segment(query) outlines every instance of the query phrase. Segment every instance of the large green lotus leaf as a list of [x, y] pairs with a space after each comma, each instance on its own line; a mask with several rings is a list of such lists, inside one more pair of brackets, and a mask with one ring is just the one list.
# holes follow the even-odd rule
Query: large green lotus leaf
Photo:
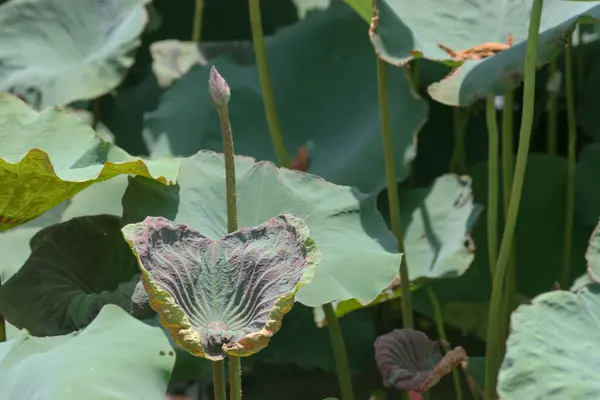
[[125, 400], [136, 399], [163, 400], [175, 360], [174, 353], [166, 337], [160, 329], [148, 326], [130, 316], [116, 305], [106, 305], [90, 325], [81, 331], [62, 336], [48, 337], [35, 337], [24, 331], [10, 341], [0, 344], [0, 400], [29, 399], [70, 400], [88, 399], [93, 400]]
[[145, 5], [149, 0], [12, 0], [0, 6], [0, 35], [2, 42], [0, 49], [0, 91], [10, 91], [28, 96], [40, 109], [52, 105], [62, 106], [77, 100], [94, 98], [108, 92], [120, 83], [127, 70], [134, 62], [131, 52], [139, 45], [139, 37], [147, 21]]
[[575, 210], [580, 220], [588, 225], [595, 226], [600, 218], [600, 181], [597, 180], [600, 173], [600, 143], [595, 143], [585, 147], [580, 153], [575, 173]]
[[[0, 232], [0, 252], [3, 256], [0, 266], [0, 284], [5, 282], [21, 268], [31, 253], [29, 245], [30, 239], [38, 232], [45, 227], [59, 222], [62, 213], [65, 208], [64, 203], [34, 219], [29, 221], [11, 230]], [[6, 334], [7, 339], [11, 339], [19, 334], [20, 330], [5, 320]]]
[[[471, 240], [470, 233], [482, 209], [481, 205], [472, 203], [471, 180], [468, 176], [460, 176], [453, 174], [447, 174], [438, 178], [431, 187], [414, 189], [402, 192], [400, 198], [400, 206], [404, 235], [404, 245], [410, 279], [413, 281], [425, 278], [434, 279], [458, 277], [466, 271], [474, 259], [475, 247]], [[373, 305], [400, 297], [401, 292], [398, 279], [369, 305]], [[336, 314], [340, 317], [361, 307], [356, 300], [353, 299], [334, 304]], [[319, 327], [326, 324], [324, 313], [321, 309], [315, 309], [315, 321]], [[389, 207], [387, 201], [382, 201], [380, 208], [387, 221]]]
[[140, 282], [136, 261], [122, 237], [120, 230], [120, 218], [107, 215], [76, 218], [69, 221], [47, 227], [36, 233], [30, 240], [31, 253], [19, 270], [0, 287], [0, 313], [11, 323], [20, 328], [26, 328], [35, 335], [57, 335], [69, 333], [90, 323], [106, 303], [117, 304], [135, 316], [141, 318], [153, 317], [153, 313], [148, 304], [148, 298]]
[[96, 182], [103, 181], [122, 174], [137, 174], [152, 178], [164, 183], [173, 183], [177, 177], [178, 163], [173, 160], [146, 161], [129, 155], [117, 147], [100, 139], [83, 120], [69, 112], [64, 112], [54, 108], [49, 108], [39, 113], [31, 109], [22, 101], [12, 95], [0, 94], [0, 141], [2, 145], [0, 152], [0, 231], [14, 227], [38, 216]]
[[[529, 156], [515, 236], [517, 271], [517, 292], [530, 298], [551, 289], [560, 276], [563, 260], [565, 221], [564, 213], [555, 210], [565, 210], [567, 166], [567, 160], [563, 158], [534, 154]], [[477, 246], [474, 262], [464, 275], [450, 281], [436, 281], [432, 283], [441, 304], [453, 307], [444, 310], [446, 322], [469, 333], [484, 332], [483, 328], [477, 329], [476, 322], [486, 323], [488, 307], [484, 304], [489, 301], [491, 292], [491, 277], [489, 272], [487, 238], [487, 214], [483, 212], [472, 232], [473, 239]], [[591, 229], [575, 221], [573, 228], [573, 235], [571, 259], [571, 280], [585, 272], [585, 253]], [[488, 176], [487, 162], [474, 165], [467, 170], [468, 175], [472, 177], [474, 199], [481, 204], [487, 204]], [[428, 295], [423, 291], [416, 291], [413, 296], [415, 309], [429, 316], [433, 316]], [[500, 186], [499, 197], [498, 238], [502, 238], [503, 220], [502, 184], [499, 179]], [[477, 309], [481, 314], [476, 317]]]
[[[296, 300], [313, 308], [332, 301], [355, 298], [363, 304], [367, 304], [392, 282], [397, 273], [401, 257], [398, 253], [395, 238], [376, 209], [375, 199], [353, 188], [331, 184], [316, 176], [298, 171], [279, 168], [269, 162], [255, 162], [251, 157], [235, 156], [239, 227], [254, 226], [280, 214], [290, 213], [304, 220], [324, 256], [312, 283], [299, 290]], [[218, 239], [226, 233], [227, 229], [224, 156], [208, 151], [202, 151], [195, 155], [182, 160], [178, 184], [174, 186], [165, 186], [144, 178], [132, 178], [123, 199], [123, 222], [139, 222], [147, 216], [162, 216], [177, 222], [184, 223], [213, 239]]]
[[597, 362], [600, 358], [600, 349], [598, 345], [598, 333], [600, 329], [600, 284], [582, 288], [577, 294], [567, 291], [554, 291], [542, 294], [534, 299], [531, 305], [520, 306], [511, 316], [511, 332], [508, 338], [506, 354], [499, 374], [498, 391], [501, 398], [507, 400], [520, 400], [524, 399], [539, 400], [586, 399], [596, 398], [600, 392], [600, 366]]
[[[451, 105], [468, 105], [489, 94], [502, 94], [518, 85], [522, 79], [525, 64], [526, 42], [532, 0], [509, 0], [501, 2], [482, 0], [459, 0], [441, 3], [435, 0], [424, 0], [416, 8], [410, 0], [380, 0], [379, 28], [374, 38], [375, 48], [383, 59], [395, 65], [403, 65], [415, 58], [424, 58], [460, 67], [441, 81], [429, 87], [429, 93], [436, 101]], [[573, 30], [577, 21], [585, 17], [600, 18], [600, 6], [591, 2], [569, 2], [561, 0], [545, 0], [543, 9], [538, 50], [538, 66], [544, 65], [555, 57], [564, 46], [564, 37]], [[511, 33], [515, 38], [511, 47], [485, 59], [469, 59], [463, 63], [438, 46], [442, 45], [455, 52], [462, 51], [492, 42], [504, 44]]]
[[175, 342], [193, 354], [212, 360], [222, 360], [226, 355], [249, 356], [266, 347], [271, 337], [279, 330], [283, 317], [292, 308], [296, 291], [311, 281], [321, 257], [303, 221], [289, 214], [277, 216], [258, 226], [241, 229], [215, 240], [184, 224], [175, 223], [162, 217], [149, 217], [140, 223], [127, 225], [123, 229], [123, 234], [137, 258], [142, 272], [142, 281], [149, 296], [152, 307], [159, 315], [161, 324], [167, 328]]
[[[285, 144], [293, 157], [302, 146], [309, 144], [310, 162], [308, 171], [336, 184], [354, 186], [364, 192], [376, 191], [385, 185], [385, 173], [378, 101], [377, 76], [372, 46], [366, 34], [367, 24], [343, 2], [336, 2], [326, 11], [317, 13], [289, 27], [283, 28], [267, 40], [269, 69]], [[145, 136], [150, 148], [165, 140], [175, 156], [190, 156], [202, 148], [222, 152], [222, 141], [219, 121], [209, 97], [204, 89], [209, 77], [209, 67], [194, 66], [163, 95], [156, 111], [147, 114]], [[211, 61], [225, 78], [231, 89], [230, 113], [237, 153], [261, 160], [277, 161], [270, 137], [264, 109], [256, 65], [239, 65], [228, 57], [218, 57]], [[416, 155], [415, 136], [427, 117], [427, 104], [411, 91], [407, 76], [402, 69], [390, 67], [388, 73], [392, 131], [397, 164], [397, 176], [400, 181], [408, 175], [410, 164]]]

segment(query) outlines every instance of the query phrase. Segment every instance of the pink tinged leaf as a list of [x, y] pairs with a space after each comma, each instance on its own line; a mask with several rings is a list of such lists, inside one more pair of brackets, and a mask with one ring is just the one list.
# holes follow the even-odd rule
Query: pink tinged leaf
[[378, 337], [374, 344], [376, 361], [385, 386], [388, 388], [393, 387], [399, 390], [419, 392], [426, 391], [438, 383], [440, 379], [467, 358], [465, 351], [460, 347], [448, 352], [443, 358], [441, 354], [440, 343], [430, 340], [424, 333], [410, 329], [397, 329], [389, 333]]
[[161, 217], [148, 217], [143, 222], [125, 226], [122, 233], [137, 257], [142, 273], [142, 281], [149, 295], [152, 308], [157, 311], [162, 325], [168, 329], [174, 341], [192, 354], [214, 360], [222, 359], [227, 355], [248, 356], [264, 348], [280, 327], [283, 316], [292, 308], [296, 290], [311, 280], [320, 256], [313, 241], [308, 237], [308, 229], [303, 221], [291, 215], [281, 215], [255, 227], [244, 228], [214, 241], [184, 224], [175, 223]]

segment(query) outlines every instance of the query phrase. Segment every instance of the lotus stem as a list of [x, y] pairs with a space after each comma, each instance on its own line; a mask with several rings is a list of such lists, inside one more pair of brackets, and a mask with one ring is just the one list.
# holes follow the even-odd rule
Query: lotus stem
[[497, 233], [498, 235], [498, 199], [499, 195], [498, 190], [498, 181], [499, 173], [498, 169], [499, 159], [499, 134], [498, 129], [494, 95], [488, 95], [486, 101], [486, 121], [488, 133], [488, 195], [487, 218], [487, 228], [489, 265], [490, 271], [493, 277], [495, 269], [498, 252]]
[[241, 375], [241, 358], [234, 356], [229, 356], [229, 368], [230, 390], [230, 400], [242, 400]]
[[496, 396], [497, 377], [502, 355], [499, 350], [502, 346], [502, 336], [500, 332], [503, 301], [502, 296], [507, 267], [510, 256], [522, 192], [531, 136], [534, 113], [536, 66], [537, 68], [537, 50], [542, 9], [544, 0], [533, 0], [531, 11], [526, 53], [524, 80], [523, 108], [516, 163], [507, 217], [498, 259], [494, 273], [487, 337], [485, 376], [485, 400], [494, 400]]
[[213, 374], [214, 400], [227, 400], [226, 391], [225, 365], [224, 360], [221, 360], [212, 362]]
[[[224, 78], [219, 74], [214, 66], [210, 70], [209, 88], [209, 92], [212, 101], [217, 109], [221, 125], [225, 161], [226, 185], [227, 223], [229, 233], [237, 231], [238, 225], [237, 204], [234, 149], [234, 144], [228, 110], [228, 104], [230, 96], [230, 89]], [[229, 356], [230, 368], [230, 390], [232, 398], [236, 400], [241, 399], [241, 361], [239, 357]], [[218, 370], [219, 379], [225, 380], [224, 366], [219, 366], [224, 371]], [[216, 372], [213, 368], [213, 380], [215, 380]], [[212, 365], [216, 369], [216, 362]], [[215, 397], [217, 388], [215, 384]], [[225, 384], [223, 383], [223, 393]]]
[[[434, 312], [434, 318], [439, 339], [445, 352], [450, 351], [448, 344], [441, 308], [435, 292], [431, 285], [427, 285], [426, 289]], [[455, 388], [455, 399], [460, 400], [464, 399], [460, 377], [459, 369], [453, 368], [452, 371], [453, 380]]]
[[[503, 216], [505, 224], [508, 213], [508, 206], [510, 202], [510, 194], [512, 189], [513, 171], [513, 136], [514, 106], [514, 91], [508, 91], [504, 97], [504, 104], [502, 112], [502, 171], [503, 193]], [[503, 325], [501, 331], [504, 339], [508, 334], [510, 315], [512, 306], [515, 302], [516, 290], [516, 241], [513, 241], [508, 268], [506, 274], [503, 299], [507, 304], [502, 306], [505, 311], [502, 318]], [[502, 340], [501, 352], [504, 352], [504, 340]]]
[[199, 43], [201, 40], [201, 35], [203, 18], [204, 10], [204, 0], [195, 0], [195, 5], [193, 22], [192, 41]]
[[570, 36], [565, 52], [565, 75], [568, 129], [568, 169], [566, 193], [565, 237], [563, 266], [560, 281], [562, 289], [570, 287], [570, 267], [571, 249], [573, 229], [574, 207], [574, 190], [576, 147], [577, 131], [575, 105], [574, 79], [572, 41]]
[[582, 25], [580, 22], [577, 27], [578, 42], [577, 57], [577, 89], [581, 90], [583, 87], [585, 79], [585, 54], [583, 46], [583, 34]]
[[466, 168], [466, 157], [464, 147], [470, 112], [470, 107], [464, 108], [454, 106], [453, 113], [455, 140], [454, 147], [449, 170], [452, 172], [463, 173]]
[[326, 303], [323, 308], [326, 318], [336, 366], [341, 396], [341, 400], [354, 400], [354, 393], [345, 344], [338, 319], [331, 303]]
[[267, 55], [262, 26], [262, 21], [260, 7], [260, 0], [249, 0], [249, 11], [254, 50], [256, 58], [267, 122], [268, 122], [270, 136], [280, 165], [285, 168], [291, 168], [291, 158], [285, 146], [276, 108], [275, 99], [269, 73]]
[[401, 221], [398, 190], [395, 166], [393, 140], [391, 130], [390, 113], [387, 90], [387, 65], [381, 59], [377, 58], [377, 68], [378, 82], [379, 102], [384, 154], [385, 168], [391, 227], [392, 231], [396, 237], [399, 251], [403, 253], [399, 267], [401, 288], [401, 304], [403, 320], [403, 325], [406, 329], [414, 327], [409, 275], [407, 266], [406, 257], [404, 253], [404, 242]]
[[512, 186], [513, 172], [513, 136], [514, 106], [514, 91], [509, 91], [504, 95], [504, 99], [502, 113], [502, 165], [503, 187], [503, 198], [504, 218], [506, 219], [508, 212], [508, 207], [510, 200], [510, 195]]
[[552, 80], [555, 79], [558, 72], [558, 61], [556, 57], [549, 63], [549, 69], [548, 80], [550, 81], [548, 91], [549, 98], [547, 114], [547, 127], [548, 131], [547, 146], [547, 153], [550, 155], [556, 155], [557, 151], [558, 131], [557, 127], [558, 109], [558, 97], [559, 91], [554, 89]]
[[7, 340], [6, 335], [6, 329], [4, 317], [1, 314], [0, 316], [0, 343], [4, 342]]

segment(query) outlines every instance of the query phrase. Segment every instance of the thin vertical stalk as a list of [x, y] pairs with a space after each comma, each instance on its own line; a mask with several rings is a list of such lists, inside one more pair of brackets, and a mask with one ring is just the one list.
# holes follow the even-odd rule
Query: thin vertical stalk
[[198, 43], [201, 41], [201, 35], [203, 18], [204, 10], [204, 0], [195, 0], [195, 5], [193, 23], [192, 37], [192, 41]]
[[241, 357], [229, 356], [229, 368], [230, 390], [230, 400], [242, 400], [241, 375]]
[[[213, 66], [210, 72], [209, 87], [209, 93], [218, 113], [220, 119], [225, 161], [227, 221], [229, 233], [237, 231], [238, 227], [237, 200], [236, 187], [234, 142], [232, 132], [228, 109], [228, 105], [230, 94], [230, 88], [226, 82]], [[232, 399], [237, 400], [241, 399], [241, 362], [239, 357], [229, 356], [230, 370], [230, 390]], [[218, 379], [221, 379], [221, 371], [219, 371]], [[216, 372], [213, 372], [213, 380], [215, 380]], [[225, 381], [223, 369], [222, 376]], [[215, 396], [217, 390], [215, 385]], [[215, 362], [212, 366], [216, 366]]]
[[563, 266], [560, 281], [562, 289], [570, 287], [570, 266], [571, 248], [573, 229], [574, 207], [574, 184], [577, 128], [576, 124], [574, 82], [572, 41], [570, 37], [566, 47], [565, 60], [565, 75], [568, 129], [568, 171], [566, 193], [565, 237]]
[[333, 350], [341, 395], [341, 400], [354, 400], [354, 394], [350, 371], [345, 344], [338, 319], [331, 303], [324, 304], [323, 308], [327, 321], [330, 338]]
[[[559, 90], [553, 87], [549, 87], [548, 93], [549, 97], [548, 101], [547, 120], [548, 137], [547, 138], [547, 153], [550, 155], [556, 155], [557, 151], [558, 131], [557, 127], [558, 111], [558, 98]], [[548, 78], [550, 82], [548, 86], [553, 86], [552, 81], [555, 79], [558, 72], [558, 59], [554, 58], [549, 65], [549, 71]]]
[[581, 91], [583, 87], [585, 79], [585, 53], [583, 45], [583, 32], [581, 23], [579, 23], [577, 27], [578, 37], [577, 62], [577, 90]]
[[493, 276], [498, 255], [498, 202], [499, 194], [498, 189], [499, 165], [499, 134], [498, 129], [494, 95], [488, 95], [486, 101], [486, 121], [488, 133], [488, 195], [487, 218], [487, 226], [489, 265], [490, 271]]
[[260, 7], [260, 0], [249, 0], [249, 11], [253, 42], [264, 105], [271, 138], [279, 163], [282, 167], [291, 168], [291, 158], [285, 146], [276, 108], [275, 99], [269, 73], [267, 55], [262, 26], [262, 21]]
[[213, 374], [214, 400], [227, 400], [226, 391], [225, 364], [225, 360], [221, 360], [212, 362]]
[[513, 132], [514, 110], [514, 91], [510, 91], [505, 94], [502, 112], [502, 165], [503, 187], [503, 195], [504, 217], [505, 219], [507, 217], [513, 176]]
[[[427, 284], [427, 291], [434, 313], [434, 318], [439, 339], [445, 352], [450, 351], [446, 334], [441, 310], [438, 299], [432, 286]], [[460, 378], [460, 371], [456, 368], [452, 369], [453, 380], [455, 388], [455, 400], [461, 400], [464, 398]]]
[[497, 376], [502, 356], [498, 350], [502, 347], [503, 337], [500, 333], [503, 301], [501, 296], [504, 292], [503, 284], [505, 279], [506, 271], [511, 252], [521, 197], [529, 149], [534, 113], [535, 89], [535, 78], [537, 62], [537, 50], [542, 9], [544, 0], [533, 0], [531, 12], [526, 52], [524, 83], [523, 108], [518, 148], [510, 201], [504, 232], [494, 275], [489, 317], [487, 336], [485, 382], [486, 380], [485, 400], [493, 400], [496, 395]]
[[[502, 112], [502, 159], [503, 205], [503, 216], [505, 224], [508, 213], [508, 208], [510, 201], [510, 194], [512, 189], [513, 171], [513, 131], [514, 109], [514, 91], [508, 91], [504, 97], [504, 104]], [[516, 289], [516, 242], [513, 241], [511, 252], [504, 285], [504, 291], [503, 298], [506, 303], [503, 307], [505, 311], [502, 317], [503, 325], [501, 331], [501, 335], [508, 335], [510, 315], [512, 307], [515, 303]], [[504, 342], [501, 348], [501, 353], [504, 353]]]
[[[404, 245], [402, 228], [395, 166], [393, 140], [391, 131], [390, 114], [387, 90], [387, 66], [384, 61], [377, 58], [377, 68], [379, 100], [380, 113], [384, 151], [387, 190], [388, 196], [391, 226], [392, 231], [396, 237], [398, 244], [399, 252], [404, 253]], [[406, 256], [403, 254], [400, 265], [401, 301], [403, 321], [404, 328], [412, 328], [414, 324], [413, 319], [412, 305], [408, 270], [406, 262]]]

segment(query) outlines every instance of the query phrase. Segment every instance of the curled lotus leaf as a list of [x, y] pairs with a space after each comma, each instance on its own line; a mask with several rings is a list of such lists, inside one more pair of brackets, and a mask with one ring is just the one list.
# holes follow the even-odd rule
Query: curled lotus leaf
[[376, 361], [385, 386], [389, 388], [393, 387], [399, 390], [422, 392], [426, 391], [438, 383], [441, 378], [463, 361], [467, 360], [467, 355], [463, 347], [457, 347], [442, 356], [439, 342], [432, 341], [422, 332], [411, 329], [396, 329], [389, 333], [378, 337], [374, 344]]
[[151, 306], [158, 314], [162, 325], [168, 329], [174, 341], [192, 354], [214, 360], [223, 359], [226, 355], [247, 356], [259, 351], [267, 345], [271, 337], [279, 330], [283, 316], [292, 308], [296, 291], [311, 280], [320, 256], [313, 240], [309, 238], [307, 225], [298, 218], [288, 214], [282, 214], [258, 226], [240, 229], [214, 241], [187, 225], [170, 221], [162, 217], [148, 217], [141, 223], [129, 224], [121, 230], [137, 258], [142, 272], [142, 281], [149, 296]]

